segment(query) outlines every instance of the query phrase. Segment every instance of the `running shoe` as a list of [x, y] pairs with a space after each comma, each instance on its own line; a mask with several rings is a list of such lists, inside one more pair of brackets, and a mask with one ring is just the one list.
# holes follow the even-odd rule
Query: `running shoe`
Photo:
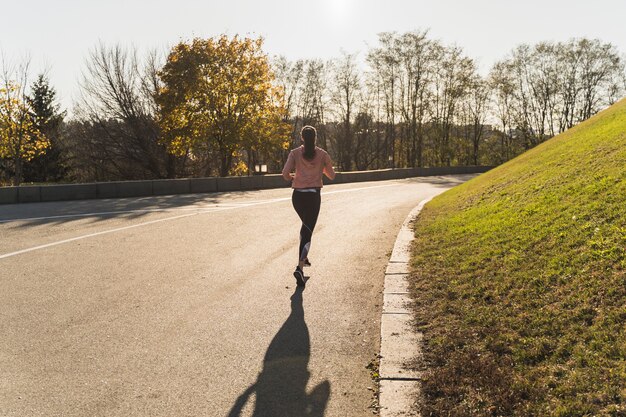
[[306, 258], [305, 258], [304, 262], [304, 266], [306, 267], [310, 267], [311, 265], [310, 261], [309, 261], [308, 257]]
[[296, 280], [297, 284], [297, 286], [303, 287], [305, 286], [304, 275], [302, 269], [301, 269], [298, 267], [297, 266], [293, 274]]

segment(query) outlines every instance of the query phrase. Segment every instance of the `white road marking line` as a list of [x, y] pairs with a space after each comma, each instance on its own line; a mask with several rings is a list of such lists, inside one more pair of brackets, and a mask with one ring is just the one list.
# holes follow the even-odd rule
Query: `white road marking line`
[[[230, 210], [285, 201], [291, 200], [291, 197], [279, 198], [239, 204], [209, 209], [197, 209], [196, 212], [170, 217], [149, 221], [132, 225], [111, 229], [49, 243], [8, 253], [0, 255], [0, 259], [7, 258], [30, 252], [47, 248], [84, 239], [117, 232], [167, 221], [174, 220], [201, 214], [210, 213], [218, 211]], [[400, 185], [396, 183], [376, 186], [355, 188], [351, 189], [326, 192], [324, 195], [358, 191], [366, 189], [387, 187]]]

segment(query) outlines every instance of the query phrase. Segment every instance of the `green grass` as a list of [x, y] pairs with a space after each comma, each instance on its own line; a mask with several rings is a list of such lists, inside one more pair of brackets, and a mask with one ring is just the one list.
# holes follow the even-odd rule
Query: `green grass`
[[626, 99], [600, 114], [497, 168], [439, 196], [426, 205], [416, 222], [411, 281], [417, 317], [416, 327], [425, 333], [423, 366], [425, 372], [421, 402], [424, 415], [465, 416], [626, 416]]

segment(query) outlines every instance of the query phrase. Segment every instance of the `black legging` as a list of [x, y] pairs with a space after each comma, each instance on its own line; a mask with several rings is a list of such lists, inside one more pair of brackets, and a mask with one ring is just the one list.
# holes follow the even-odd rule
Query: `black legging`
[[302, 221], [302, 225], [300, 231], [299, 262], [303, 261], [307, 258], [310, 247], [312, 234], [318, 218], [321, 202], [320, 190], [318, 189], [314, 192], [305, 192], [294, 190], [292, 196], [292, 203], [294, 208]]

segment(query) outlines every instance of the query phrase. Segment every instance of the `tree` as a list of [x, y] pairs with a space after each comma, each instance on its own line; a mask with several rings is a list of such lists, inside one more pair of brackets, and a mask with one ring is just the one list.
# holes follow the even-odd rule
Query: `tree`
[[501, 129], [501, 149], [499, 162], [501, 163], [512, 158], [513, 154], [512, 147], [513, 136], [512, 138], [513, 125], [514, 97], [515, 83], [510, 63], [504, 61], [495, 64], [490, 73], [488, 82], [493, 93], [492, 99], [495, 105], [495, 117], [499, 120]]
[[412, 166], [423, 166], [423, 160], [424, 124], [429, 104], [431, 86], [434, 75], [437, 42], [427, 39], [428, 31], [403, 33], [397, 41], [400, 59], [401, 71], [399, 78], [400, 82], [400, 103], [402, 118], [407, 127], [410, 139], [410, 145], [407, 150], [407, 162]]
[[386, 120], [385, 150], [387, 155], [391, 157], [390, 161], [393, 168], [396, 164], [395, 148], [396, 128], [396, 114], [397, 88], [399, 69], [399, 60], [396, 45], [396, 33], [391, 33], [388, 32], [379, 34], [379, 40], [380, 46], [371, 50], [367, 56], [367, 61], [373, 69], [374, 75], [378, 80], [377, 86], [384, 100], [384, 107]]
[[558, 62], [557, 48], [554, 44], [546, 42], [542, 42], [534, 46], [530, 64], [530, 83], [534, 105], [533, 124], [533, 129], [537, 137], [541, 140], [547, 136], [554, 136], [556, 120], [559, 117], [556, 115], [557, 99], [559, 93], [558, 72], [557, 60]]
[[487, 106], [490, 93], [488, 83], [476, 74], [471, 81], [468, 94], [462, 105], [462, 112], [466, 116], [463, 124], [467, 132], [466, 137], [471, 143], [471, 157], [468, 164], [479, 165], [479, 153], [480, 143], [483, 137], [485, 127], [485, 123], [488, 112]]
[[433, 106], [434, 114], [433, 123], [436, 128], [435, 142], [434, 150], [439, 164], [450, 166], [453, 158], [453, 154], [451, 146], [451, 135], [458, 109], [462, 100], [468, 93], [471, 83], [475, 76], [476, 70], [474, 61], [470, 58], [463, 56], [462, 50], [457, 47], [441, 47], [437, 48], [440, 61], [434, 77], [434, 102]]
[[360, 81], [357, 69], [354, 55], [344, 53], [342, 57], [334, 62], [333, 69], [333, 91], [332, 96], [335, 107], [335, 111], [339, 119], [340, 127], [340, 133], [335, 139], [337, 153], [336, 157], [340, 163], [342, 171], [348, 171], [352, 169], [352, 159], [356, 160], [353, 155], [359, 151], [354, 146], [352, 123], [354, 116], [356, 103], [360, 90]]
[[591, 40], [583, 38], [575, 42], [581, 56], [580, 65], [581, 70], [580, 72], [581, 94], [582, 101], [581, 106], [581, 119], [586, 120], [598, 112], [601, 106], [605, 106], [611, 103], [606, 103], [607, 91], [619, 84], [619, 78], [623, 79], [624, 73], [624, 64], [616, 48], [611, 43], [603, 43], [597, 39]]
[[580, 91], [581, 87], [578, 81], [580, 69], [580, 54], [569, 44], [560, 44], [557, 46], [558, 50], [558, 57], [557, 62], [559, 78], [559, 92], [560, 96], [559, 100], [561, 108], [558, 120], [558, 128], [559, 132], [563, 132], [575, 125], [576, 109], [579, 99]]
[[[68, 150], [71, 154], [71, 166], [103, 165], [96, 171], [103, 176], [91, 180], [172, 178], [176, 175], [175, 162], [160, 142], [160, 132], [154, 114], [156, 107], [154, 96], [159, 87], [156, 72], [159, 65], [156, 53], [149, 54], [145, 60], [140, 59], [136, 50], [132, 49], [128, 50], [119, 46], [110, 47], [100, 44], [90, 53], [81, 85], [82, 95], [77, 110], [77, 121], [83, 124], [82, 128], [70, 130], [88, 132], [85, 136], [69, 137]], [[74, 172], [75, 177], [83, 174]], [[87, 140], [92, 142], [88, 144], [82, 142]]]
[[[387, 130], [385, 124], [383, 115], [385, 108], [382, 89], [382, 82], [381, 78], [377, 72], [371, 71], [366, 74], [365, 84], [366, 88], [363, 101], [362, 99], [363, 108], [362, 112], [367, 114], [367, 117], [357, 117], [357, 138], [361, 139], [364, 135], [367, 140], [373, 142], [366, 145], [372, 154], [371, 159], [367, 166], [379, 169], [388, 167], [386, 140], [384, 136]], [[363, 131], [361, 125], [365, 125]]]
[[236, 36], [231, 39], [224, 35], [217, 38], [201, 39], [195, 38], [190, 43], [181, 42], [172, 49], [163, 68], [159, 73], [163, 86], [156, 98], [159, 105], [159, 122], [163, 132], [163, 138], [170, 152], [178, 155], [190, 154], [193, 158], [203, 158], [205, 162], [204, 172], [210, 174], [214, 168], [214, 160], [217, 160], [217, 171], [222, 176], [240, 172], [244, 168], [240, 161], [238, 172], [233, 165], [236, 158], [241, 159], [244, 149], [252, 155], [264, 147], [268, 158], [267, 146], [279, 150], [287, 148], [290, 126], [282, 121], [285, 112], [283, 93], [272, 85], [273, 77], [267, 55], [262, 50], [262, 39], [240, 38]]
[[362, 111], [358, 112], [355, 118], [354, 126], [355, 136], [355, 144], [354, 161], [357, 170], [361, 171], [369, 169], [376, 165], [380, 149], [379, 150], [380, 143], [376, 139], [377, 132], [376, 128], [376, 124], [369, 109], [369, 103], [362, 101]]
[[504, 125], [508, 125], [508, 130], [504, 128], [503, 141], [507, 135], [512, 139], [510, 132], [521, 139], [524, 148], [528, 149], [590, 117], [601, 109], [613, 103], [624, 92], [624, 62], [612, 44], [584, 38], [571, 40], [565, 43], [541, 42], [535, 45], [520, 45], [514, 49], [511, 55], [494, 65], [490, 79], [495, 91], [499, 116]]
[[59, 181], [65, 176], [65, 170], [62, 159], [62, 149], [59, 142], [61, 125], [65, 116], [65, 112], [61, 111], [59, 105], [56, 101], [56, 92], [50, 85], [48, 77], [44, 74], [40, 74], [31, 87], [31, 94], [26, 98], [31, 108], [31, 117], [35, 125], [36, 129], [48, 139], [50, 143], [50, 147], [45, 154], [35, 157], [24, 166], [24, 176], [27, 181], [43, 182], [50, 181]]
[[[299, 116], [296, 120], [300, 119], [303, 125], [311, 125], [318, 126], [318, 141], [323, 148], [327, 148], [327, 142], [325, 125], [328, 106], [328, 67], [322, 60], [309, 60], [305, 62], [305, 76], [304, 81], [301, 86], [300, 97], [300, 107], [298, 111]], [[300, 144], [298, 134], [295, 145]]]
[[23, 165], [34, 158], [45, 153], [49, 145], [49, 141], [37, 127], [36, 123], [32, 116], [32, 109], [27, 99], [26, 90], [28, 74], [28, 63], [24, 64], [14, 72], [3, 63], [3, 70], [0, 88], [0, 157], [9, 160], [13, 173], [13, 185], [19, 185], [23, 179]]

